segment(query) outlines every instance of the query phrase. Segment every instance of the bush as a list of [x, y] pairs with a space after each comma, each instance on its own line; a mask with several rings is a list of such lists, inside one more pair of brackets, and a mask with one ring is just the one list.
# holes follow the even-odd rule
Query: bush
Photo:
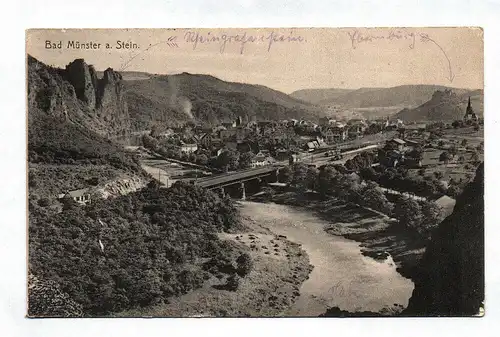
[[240, 280], [239, 276], [236, 274], [231, 274], [233, 275], [229, 276], [225, 285], [227, 290], [234, 291], [238, 289]]
[[237, 259], [236, 261], [237, 265], [237, 269], [236, 271], [239, 276], [243, 277], [247, 275], [251, 270], [253, 266], [253, 263], [251, 258], [249, 254], [247, 253], [242, 253]]

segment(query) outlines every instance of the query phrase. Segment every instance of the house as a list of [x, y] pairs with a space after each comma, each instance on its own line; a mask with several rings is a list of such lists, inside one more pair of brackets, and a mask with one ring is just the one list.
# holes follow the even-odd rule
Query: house
[[325, 147], [327, 145], [324, 138], [320, 136], [318, 136], [317, 135], [316, 140], [318, 143], [320, 147]]
[[187, 143], [181, 142], [180, 148], [181, 152], [188, 153], [192, 153], [198, 150], [198, 145], [195, 143]]
[[236, 141], [239, 142], [243, 141], [247, 136], [250, 132], [252, 130], [250, 130], [246, 128], [241, 127], [237, 127], [235, 130]]
[[396, 130], [404, 127], [404, 123], [403, 121], [399, 119], [393, 120], [389, 120], [389, 118], [388, 117], [385, 124], [385, 128], [388, 129]]
[[161, 132], [159, 136], [165, 138], [171, 137], [171, 136], [175, 135], [175, 131], [171, 128], [169, 128], [163, 132]]
[[213, 141], [213, 138], [211, 134], [207, 133], [204, 133], [198, 136], [198, 143], [203, 146], [203, 147], [208, 148], [212, 145]]
[[288, 159], [289, 155], [289, 151], [285, 149], [278, 149], [276, 152], [275, 158], [279, 161], [283, 161], [287, 159]]
[[388, 167], [395, 167], [401, 162], [405, 160], [404, 156], [401, 152], [396, 150], [392, 150], [387, 152], [385, 158], [379, 158], [381, 164]]
[[58, 195], [58, 199], [62, 199], [69, 198], [73, 199], [76, 202], [80, 204], [85, 205], [91, 203], [91, 196], [90, 191], [87, 187], [83, 189], [75, 190], [64, 193]]
[[393, 138], [395, 139], [388, 140], [387, 143], [390, 147], [402, 152], [406, 149], [406, 142], [401, 139], [397, 138]]
[[270, 155], [270, 151], [265, 149], [261, 149], [257, 154], [256, 156], [263, 155], [261, 156], [269, 157]]
[[338, 142], [344, 141], [347, 139], [348, 131], [344, 124], [340, 123], [336, 123], [335, 126], [328, 128], [325, 133], [324, 137], [326, 141], [327, 144], [330, 144]]
[[219, 132], [219, 139], [220, 137], [223, 141], [237, 136], [236, 135], [237, 130], [232, 128], [231, 129], [221, 130]]
[[236, 123], [233, 121], [225, 121], [227, 122], [222, 122], [221, 125], [227, 130], [228, 130], [236, 126]]
[[348, 123], [348, 136], [351, 138], [357, 138], [362, 136], [368, 127], [365, 121], [363, 120], [350, 120]]
[[268, 165], [272, 164], [274, 161], [274, 159], [272, 157], [264, 155], [260, 151], [256, 156], [252, 158], [251, 165], [252, 168], [265, 166]]
[[299, 156], [296, 154], [290, 154], [289, 159], [289, 165], [293, 165], [293, 164], [301, 161]]

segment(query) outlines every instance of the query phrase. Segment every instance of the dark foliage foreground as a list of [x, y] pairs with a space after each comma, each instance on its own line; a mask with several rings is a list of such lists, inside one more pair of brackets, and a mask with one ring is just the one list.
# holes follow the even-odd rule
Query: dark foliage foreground
[[[60, 286], [60, 290], [81, 306], [85, 316], [103, 315], [132, 308], [147, 306], [164, 301], [173, 296], [185, 293], [200, 286], [210, 275], [211, 271], [202, 265], [208, 261], [217, 265], [217, 260], [227, 261], [232, 248], [218, 239], [216, 233], [228, 230], [236, 224], [236, 210], [229, 199], [222, 198], [210, 192], [188, 184], [178, 183], [169, 189], [147, 189], [112, 200], [100, 201], [86, 207], [68, 204], [62, 213], [52, 214], [34, 204], [30, 204], [30, 249], [29, 254], [30, 272], [41, 279], [53, 281]], [[243, 274], [247, 272], [249, 262], [241, 257], [238, 263]], [[43, 305], [37, 302], [39, 307], [43, 316]]]

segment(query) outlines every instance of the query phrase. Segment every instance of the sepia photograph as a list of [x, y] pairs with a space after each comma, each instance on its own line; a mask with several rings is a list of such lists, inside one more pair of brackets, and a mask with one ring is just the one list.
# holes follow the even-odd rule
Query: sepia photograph
[[468, 317], [485, 315], [484, 234], [484, 74], [483, 29], [479, 27], [283, 28], [123, 29], [26, 29], [27, 207], [27, 318], [205, 317]]

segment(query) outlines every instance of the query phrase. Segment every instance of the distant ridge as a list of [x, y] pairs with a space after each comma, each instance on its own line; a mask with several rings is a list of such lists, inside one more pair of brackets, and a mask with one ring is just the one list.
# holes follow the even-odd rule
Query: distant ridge
[[[437, 85], [403, 85], [387, 88], [362, 88], [355, 90], [348, 90], [342, 93], [342, 89], [312, 89], [296, 91], [291, 95], [316, 104], [325, 105], [335, 105], [352, 108], [389, 107], [414, 108], [426, 102], [431, 98], [435, 91], [451, 90], [459, 95], [473, 92], [478, 90], [461, 89]], [[325, 97], [320, 100], [319, 97]]]
[[397, 113], [396, 117], [405, 121], [450, 121], [462, 119], [465, 113], [469, 97], [471, 98], [471, 105], [474, 111], [479, 117], [483, 117], [483, 90], [477, 90], [458, 93], [452, 90], [447, 90], [443, 91], [437, 90], [432, 96], [430, 100], [414, 109], [404, 109]]

